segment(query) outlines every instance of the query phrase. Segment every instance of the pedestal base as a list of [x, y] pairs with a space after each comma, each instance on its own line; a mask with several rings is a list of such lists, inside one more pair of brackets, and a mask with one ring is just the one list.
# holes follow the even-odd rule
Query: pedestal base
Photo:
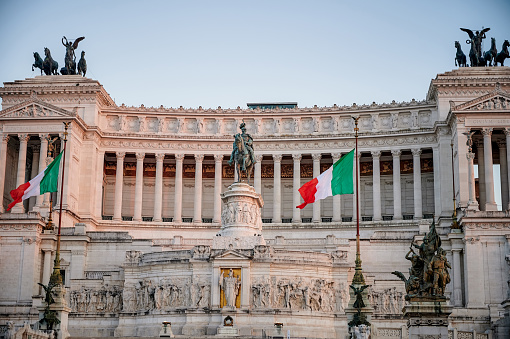
[[239, 336], [239, 331], [237, 327], [233, 326], [222, 326], [217, 329], [217, 336], [227, 337], [229, 336], [236, 337], [234, 336]]
[[411, 301], [411, 304], [404, 307], [404, 318], [407, 319], [407, 325], [410, 339], [417, 339], [426, 338], [431, 336], [439, 339], [448, 339], [448, 318], [452, 311], [453, 307], [447, 304], [446, 300], [439, 301]]
[[167, 322], [163, 322], [161, 330], [159, 336], [162, 337], [167, 337], [174, 338], [174, 335], [171, 328], [171, 323]]

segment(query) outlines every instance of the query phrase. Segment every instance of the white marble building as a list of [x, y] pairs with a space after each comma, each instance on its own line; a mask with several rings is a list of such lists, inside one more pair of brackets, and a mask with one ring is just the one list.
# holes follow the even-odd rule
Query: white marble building
[[[509, 179], [510, 175], [510, 67], [488, 68], [463, 68], [439, 75], [432, 81], [425, 101], [351, 106], [229, 109], [129, 107], [116, 104], [98, 81], [78, 76], [45, 76], [5, 83], [0, 89], [2, 108], [0, 115], [0, 192], [4, 193], [0, 210], [0, 330], [10, 320], [22, 325], [24, 320], [36, 321], [43, 294], [37, 282], [48, 283], [56, 247], [54, 231], [43, 231], [49, 209], [50, 195], [31, 198], [5, 213], [12, 189], [32, 178], [46, 166], [48, 145], [62, 146], [63, 121], [72, 122], [68, 138], [63, 193], [62, 264], [71, 312], [69, 316], [69, 332], [74, 336], [158, 336], [162, 321], [171, 321], [173, 333], [196, 336], [216, 333], [226, 314], [231, 314], [241, 334], [258, 336], [273, 331], [273, 324], [281, 321], [293, 336], [344, 338], [347, 328], [348, 286], [354, 273], [355, 241], [355, 201], [352, 195], [334, 196], [298, 210], [294, 207], [302, 202], [297, 189], [354, 147], [353, 116], [359, 116], [361, 257], [374, 311], [372, 333], [380, 337], [405, 337], [405, 321], [402, 317], [404, 286], [390, 271], [399, 270], [406, 273], [410, 263], [404, 258], [412, 240], [420, 241], [434, 217], [453, 268], [447, 292], [454, 309], [449, 321], [452, 331], [490, 333], [497, 338], [509, 338], [510, 326], [509, 267], [510, 255]], [[217, 247], [222, 221], [222, 194], [234, 181], [234, 169], [228, 165], [234, 135], [243, 119], [254, 140], [256, 161], [252, 186], [262, 197], [260, 244], [226, 239]], [[240, 287], [235, 309], [226, 308], [219, 285], [220, 274], [231, 268], [239, 275]], [[455, 196], [457, 217], [463, 230], [451, 230]], [[468, 152], [466, 132], [475, 130], [473, 152]], [[497, 185], [501, 191], [501, 207], [494, 192]], [[495, 178], [492, 169], [497, 167], [500, 179]]]

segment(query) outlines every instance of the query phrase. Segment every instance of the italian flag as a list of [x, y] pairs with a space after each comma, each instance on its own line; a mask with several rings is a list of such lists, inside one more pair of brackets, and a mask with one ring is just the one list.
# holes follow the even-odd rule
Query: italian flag
[[347, 154], [343, 156], [327, 170], [317, 177], [303, 185], [299, 190], [300, 193], [305, 203], [295, 207], [302, 209], [308, 204], [327, 197], [340, 194], [353, 194], [353, 171], [354, 149]]
[[31, 197], [43, 194], [49, 192], [57, 192], [59, 169], [60, 162], [62, 155], [62, 151], [47, 167], [30, 181], [21, 185], [17, 188], [11, 191], [10, 194], [14, 201], [9, 204], [7, 211], [9, 211], [14, 205]]

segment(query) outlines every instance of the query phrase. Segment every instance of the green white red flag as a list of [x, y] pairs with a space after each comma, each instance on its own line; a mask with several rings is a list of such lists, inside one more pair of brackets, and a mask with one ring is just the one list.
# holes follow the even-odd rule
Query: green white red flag
[[300, 193], [305, 203], [295, 207], [302, 209], [308, 204], [330, 196], [342, 194], [354, 194], [353, 185], [354, 180], [353, 171], [354, 149], [343, 156], [327, 170], [317, 177], [303, 185], [299, 190]]
[[14, 201], [9, 204], [7, 211], [9, 211], [14, 205], [31, 197], [43, 194], [49, 192], [57, 192], [60, 160], [62, 156], [62, 151], [46, 168], [35, 177], [28, 182], [21, 185], [17, 188], [11, 191], [10, 194]]

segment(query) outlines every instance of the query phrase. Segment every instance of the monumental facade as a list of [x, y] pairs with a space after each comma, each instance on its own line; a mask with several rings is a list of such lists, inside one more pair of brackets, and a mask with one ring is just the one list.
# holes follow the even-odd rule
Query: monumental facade
[[[439, 74], [431, 83], [425, 100], [398, 103], [302, 108], [292, 104], [250, 104], [249, 109], [137, 107], [118, 106], [98, 81], [76, 75], [44, 76], [4, 83], [0, 116], [0, 214], [0, 326], [5, 329], [9, 320], [22, 327], [24, 321], [36, 322], [43, 292], [37, 282], [48, 284], [56, 248], [56, 233], [46, 227], [50, 203], [58, 207], [60, 195], [50, 193], [29, 199], [7, 212], [11, 190], [31, 179], [51, 161], [48, 150], [55, 156], [62, 148], [63, 122], [70, 122], [63, 189], [61, 263], [70, 311], [68, 330], [72, 336], [158, 336], [163, 321], [170, 321], [173, 333], [195, 336], [216, 334], [229, 315], [241, 335], [269, 335], [278, 322], [295, 337], [344, 338], [347, 331], [346, 308], [349, 302], [349, 285], [354, 274], [356, 214], [354, 195], [334, 196], [299, 209], [295, 207], [302, 202], [297, 189], [329, 167], [354, 147], [353, 116], [359, 117], [359, 150], [361, 258], [373, 313], [372, 334], [381, 337], [406, 337], [406, 321], [403, 317], [405, 287], [391, 272], [412, 267], [404, 258], [412, 241], [420, 242], [434, 219], [451, 267], [451, 281], [445, 292], [453, 308], [449, 321], [450, 330], [507, 338], [510, 331], [510, 214], [510, 71], [509, 67], [465, 68]], [[234, 167], [228, 165], [234, 135], [243, 121], [254, 141], [255, 163], [251, 185], [233, 184], [237, 179]], [[501, 192], [501, 206], [494, 192], [497, 185]], [[454, 213], [460, 227], [452, 227]]]

